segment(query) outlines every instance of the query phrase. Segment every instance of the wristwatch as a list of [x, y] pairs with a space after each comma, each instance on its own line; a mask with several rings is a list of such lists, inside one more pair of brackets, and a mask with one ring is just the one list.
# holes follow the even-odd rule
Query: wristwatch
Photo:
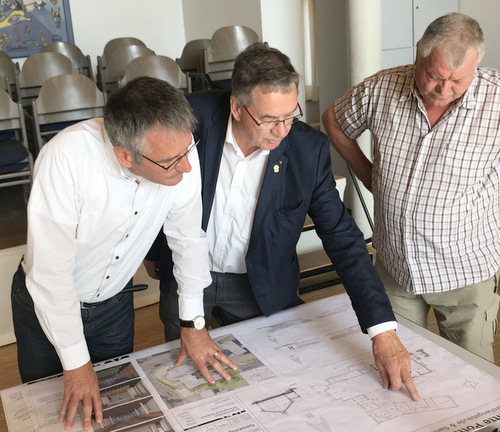
[[189, 328], [193, 328], [197, 330], [202, 330], [205, 326], [205, 320], [203, 316], [198, 316], [191, 320], [180, 320], [180, 327]]

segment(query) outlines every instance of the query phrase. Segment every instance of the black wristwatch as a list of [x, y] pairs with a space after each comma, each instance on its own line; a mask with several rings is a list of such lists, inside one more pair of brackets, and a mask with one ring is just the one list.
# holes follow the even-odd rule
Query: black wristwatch
[[180, 327], [189, 328], [193, 328], [197, 330], [202, 330], [205, 326], [205, 320], [203, 316], [198, 316], [191, 320], [180, 320]]

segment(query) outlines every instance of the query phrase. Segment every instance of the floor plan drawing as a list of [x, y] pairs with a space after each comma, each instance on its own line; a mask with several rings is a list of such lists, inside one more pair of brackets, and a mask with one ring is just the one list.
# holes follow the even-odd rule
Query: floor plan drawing
[[[457, 351], [402, 325], [397, 328], [398, 335], [411, 357], [413, 379], [421, 398], [419, 402], [413, 401], [404, 387], [398, 391], [385, 390], [373, 357], [370, 338], [360, 330], [346, 295], [337, 296], [283, 311], [269, 317], [262, 317], [211, 331], [211, 335], [221, 351], [238, 365], [238, 371], [228, 370], [232, 378], [229, 382], [215, 374], [216, 384], [208, 384], [190, 361], [174, 366], [180, 351], [178, 340], [96, 365], [105, 416], [105, 425], [92, 425], [94, 431], [167, 432], [349, 432], [356, 430], [375, 432], [473, 432], [500, 421], [500, 381], [484, 362], [467, 362], [467, 354], [454, 355]], [[56, 422], [63, 392], [62, 376], [54, 379], [2, 390], [2, 402], [7, 409], [10, 432], [54, 432], [63, 429], [63, 424]]]

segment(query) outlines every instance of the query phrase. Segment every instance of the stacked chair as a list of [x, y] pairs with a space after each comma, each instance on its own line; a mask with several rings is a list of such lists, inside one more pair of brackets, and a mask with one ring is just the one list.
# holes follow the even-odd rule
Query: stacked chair
[[97, 84], [103, 93], [105, 98], [110, 93], [118, 87], [118, 83], [125, 73], [126, 67], [133, 59], [147, 55], [155, 55], [154, 51], [147, 48], [143, 42], [136, 38], [124, 37], [111, 40], [105, 45], [102, 56], [98, 56], [97, 61]]
[[215, 88], [230, 89], [230, 82], [235, 60], [238, 55], [245, 49], [252, 44], [259, 41], [259, 37], [257, 33], [249, 27], [241, 26], [227, 26], [216, 30], [212, 36], [209, 46], [203, 52], [203, 72], [211, 86], [215, 85]]
[[42, 86], [38, 98], [32, 101], [33, 120], [36, 142], [38, 150], [59, 131], [70, 125], [90, 118], [103, 116], [104, 98], [102, 93], [97, 87], [94, 81], [82, 74], [68, 74], [53, 77], [47, 80]]
[[210, 45], [211, 39], [196, 39], [188, 42], [184, 47], [180, 57], [175, 59], [176, 61], [183, 72], [190, 78], [191, 86], [191, 91], [199, 91], [208, 89], [206, 77], [202, 74], [203, 70], [203, 53], [208, 47]]
[[21, 105], [13, 101], [9, 95], [5, 90], [0, 89], [0, 187], [4, 187], [18, 185], [23, 185], [25, 193], [25, 200], [27, 200], [32, 180], [33, 166], [33, 158], [28, 146], [23, 109]]
[[44, 82], [51, 77], [66, 74], [78, 73], [71, 60], [64, 55], [56, 52], [42, 52], [34, 54], [27, 58], [16, 78], [16, 86], [18, 93], [18, 100], [24, 108], [29, 108], [33, 99], [37, 98], [41, 87]]
[[147, 76], [157, 78], [166, 81], [175, 87], [186, 92], [191, 92], [191, 87], [189, 78], [181, 69], [176, 61], [166, 56], [156, 55], [147, 55], [135, 59], [130, 62], [127, 67], [124, 76], [119, 82], [119, 86], [122, 87], [128, 82], [138, 77]]
[[70, 59], [75, 67], [78, 71], [78, 73], [85, 75], [92, 79], [93, 79], [93, 76], [91, 60], [89, 55], [84, 55], [78, 46], [70, 42], [66, 42], [58, 41], [44, 46], [39, 52], [56, 52], [64, 55]]
[[13, 100], [17, 102], [18, 98], [16, 87], [16, 77], [20, 71], [19, 64], [13, 62], [11, 58], [6, 54], [0, 50], [0, 87], [7, 91]]

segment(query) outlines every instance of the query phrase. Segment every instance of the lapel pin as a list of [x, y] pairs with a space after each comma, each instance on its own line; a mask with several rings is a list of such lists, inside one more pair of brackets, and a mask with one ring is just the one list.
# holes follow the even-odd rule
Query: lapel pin
[[275, 164], [273, 168], [275, 173], [278, 173], [280, 168], [279, 169], [279, 165]]

